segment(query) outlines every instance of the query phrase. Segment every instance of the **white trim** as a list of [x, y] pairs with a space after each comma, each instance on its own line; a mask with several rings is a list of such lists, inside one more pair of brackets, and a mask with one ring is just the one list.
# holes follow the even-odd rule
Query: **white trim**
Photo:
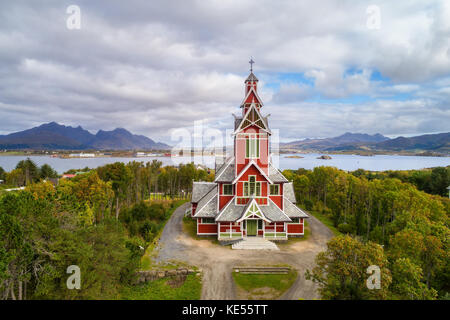
[[[254, 92], [256, 97], [259, 102], [259, 103], [262, 107], [264, 105], [261, 98], [259, 96], [257, 92], [253, 86], [251, 86], [251, 87], [248, 91], [241, 103], [242, 106], [246, 105], [245, 104], [245, 102], [249, 96], [252, 91]], [[252, 105], [254, 102], [253, 100]]]
[[255, 166], [266, 179], [270, 184], [274, 184], [273, 183], [263, 170], [260, 168], [254, 160], [250, 160], [248, 164], [241, 170], [240, 174], [236, 177], [232, 183], [235, 184], [240, 178], [249, 168], [252, 164], [255, 165]]
[[[246, 128], [252, 125], [254, 125], [256, 126], [267, 133], [269, 135], [271, 135], [271, 131], [269, 130], [268, 125], [261, 114], [256, 107], [254, 103], [252, 103], [252, 104], [245, 115], [244, 116], [240, 123], [238, 128], [233, 132], [233, 135], [236, 135]], [[255, 110], [260, 118], [260, 119], [264, 124], [266, 127], [267, 128], [262, 128], [258, 125], [255, 124], [255, 122], [248, 120], [252, 123], [250, 125], [243, 128], [242, 127], [242, 126], [244, 122], [247, 118], [251, 112], [252, 107]]]
[[[197, 219], [201, 219], [201, 223], [199, 224], [206, 225], [210, 225], [217, 224], [217, 221], [216, 223], [214, 218], [199, 218]], [[214, 221], [213, 223], [203, 222], [203, 219], [213, 219]]]
[[[271, 221], [266, 217], [261, 209], [255, 199], [253, 199], [250, 203], [247, 209], [237, 221], [236, 219], [236, 222], [240, 222], [244, 220], [247, 220], [245, 216], [251, 207], [252, 207], [253, 203], [256, 204], [257, 208], [261, 215], [261, 219], [270, 223]], [[251, 218], [248, 219], [252, 220]], [[256, 218], [255, 220], [257, 220]]]

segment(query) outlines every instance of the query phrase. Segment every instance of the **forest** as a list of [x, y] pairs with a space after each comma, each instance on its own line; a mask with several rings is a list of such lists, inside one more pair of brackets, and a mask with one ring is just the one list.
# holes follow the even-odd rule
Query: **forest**
[[[74, 169], [66, 172], [76, 174], [72, 179], [61, 178], [49, 165], [38, 166], [29, 159], [19, 162], [14, 170], [7, 172], [0, 168], [0, 177], [5, 183], [0, 186], [0, 299], [120, 299], [124, 288], [132, 284], [145, 250], [157, 236], [179, 202], [174, 199], [189, 200], [193, 181], [212, 181], [215, 175], [192, 164], [163, 167], [159, 161], [147, 162], [114, 163], [93, 169]], [[328, 244], [328, 249], [317, 256], [317, 266], [305, 274], [308, 278], [319, 283], [322, 299], [450, 299], [449, 223], [450, 203], [446, 188], [450, 183], [450, 167], [423, 170], [372, 172], [361, 170], [347, 172], [331, 167], [318, 167], [313, 170], [286, 170], [282, 173], [293, 182], [298, 205], [325, 222], [335, 231], [336, 236]], [[77, 264], [83, 272], [83, 286], [81, 290], [67, 290], [65, 283], [67, 278], [66, 267]], [[378, 265], [382, 273], [381, 290], [368, 290], [365, 286], [366, 268], [371, 265]], [[24, 186], [24, 190], [7, 192], [3, 189]]]
[[[92, 169], [70, 170], [77, 175], [70, 179], [58, 178], [58, 174], [48, 165], [38, 166], [28, 159], [18, 163], [15, 169], [8, 173], [0, 168], [0, 179], [6, 182], [0, 189], [0, 299], [120, 299], [124, 288], [133, 284], [145, 250], [162, 229], [176, 206], [185, 201], [190, 195], [193, 180], [208, 180], [213, 176], [191, 164], [174, 167], [162, 167], [160, 162], [154, 161], [150, 163], [132, 162], [125, 164], [119, 162]], [[78, 265], [82, 271], [82, 290], [68, 290], [66, 286], [67, 275], [66, 270], [69, 265]], [[21, 187], [25, 190], [2, 192], [6, 187]]]
[[[317, 257], [317, 266], [308, 276], [321, 284], [322, 297], [332, 299], [367, 299], [371, 298], [394, 299], [449, 299], [450, 281], [449, 219], [450, 203], [446, 189], [450, 182], [450, 167], [427, 170], [369, 172], [362, 170], [347, 172], [331, 167], [317, 167], [313, 170], [284, 171], [285, 176], [293, 182], [298, 204], [310, 212], [326, 219], [340, 236], [333, 239], [328, 245], [328, 250]], [[383, 290], [365, 291], [366, 268], [371, 264], [382, 266], [383, 282]]]

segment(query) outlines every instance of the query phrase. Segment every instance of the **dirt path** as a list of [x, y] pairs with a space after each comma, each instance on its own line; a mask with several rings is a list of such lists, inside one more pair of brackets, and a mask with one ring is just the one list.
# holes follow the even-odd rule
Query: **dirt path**
[[233, 250], [228, 246], [222, 246], [215, 244], [208, 240], [194, 240], [182, 231], [182, 221], [184, 213], [189, 204], [185, 204], [177, 208], [167, 223], [161, 236], [158, 255], [156, 259], [157, 262], [180, 261], [199, 267], [203, 270], [203, 280], [202, 299], [236, 299], [235, 294], [234, 282], [231, 275], [232, 267], [236, 265], [249, 264], [257, 265], [276, 264], [289, 264], [297, 270], [299, 277], [290, 289], [280, 299], [314, 299], [319, 297], [316, 291], [316, 285], [304, 278], [304, 272], [314, 266], [314, 257], [321, 251], [325, 250], [327, 241], [333, 236], [332, 232], [317, 219], [311, 216], [309, 222], [311, 233], [309, 239], [304, 241], [294, 242], [292, 244], [280, 246], [280, 251], [253, 250]]

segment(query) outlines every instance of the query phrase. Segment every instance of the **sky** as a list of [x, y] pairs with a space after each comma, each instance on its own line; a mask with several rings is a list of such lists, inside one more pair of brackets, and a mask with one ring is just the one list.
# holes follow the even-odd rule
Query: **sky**
[[[19, 131], [53, 121], [66, 125], [82, 127], [94, 133], [100, 129], [109, 130], [120, 127], [173, 145], [173, 132], [180, 129], [192, 132], [195, 121], [202, 120], [204, 127], [224, 131], [233, 127], [232, 113], [239, 114], [244, 92], [244, 81], [249, 72], [249, 58], [254, 58], [254, 73], [259, 79], [259, 92], [264, 103], [263, 114], [270, 114], [269, 122], [271, 129], [278, 129], [281, 141], [337, 136], [346, 132], [379, 133], [390, 137], [409, 136], [450, 131], [450, 1], [391, 1], [312, 0], [298, 1], [233, 0], [183, 1], [56, 0], [30, 1], [0, 1], [0, 135]], [[70, 7], [76, 5], [80, 11], [79, 20]]]

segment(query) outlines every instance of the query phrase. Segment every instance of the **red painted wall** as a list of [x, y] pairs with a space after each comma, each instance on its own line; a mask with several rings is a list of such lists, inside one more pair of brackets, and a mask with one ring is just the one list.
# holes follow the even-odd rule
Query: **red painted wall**
[[218, 228], [217, 224], [203, 224], [199, 223], [200, 219], [197, 219], [197, 223], [198, 229], [197, 227], [198, 233], [199, 235], [204, 234], [210, 234], [212, 233], [217, 234], [217, 230]]
[[[223, 184], [219, 184], [219, 210], [220, 210], [234, 197], [232, 196], [224, 196], [223, 193]], [[233, 191], [234, 193], [235, 186], [233, 186]]]
[[288, 224], [287, 226], [288, 234], [295, 233], [303, 233], [303, 224]]

